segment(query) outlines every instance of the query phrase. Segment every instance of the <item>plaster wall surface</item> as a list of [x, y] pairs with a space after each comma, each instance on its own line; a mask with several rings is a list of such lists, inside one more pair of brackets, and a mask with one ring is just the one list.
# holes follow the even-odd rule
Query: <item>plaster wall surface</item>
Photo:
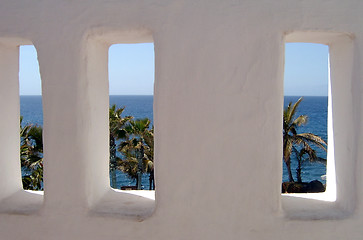
[[[0, 239], [210, 239], [363, 239], [362, 148], [362, 95], [363, 2], [359, 0], [279, 0], [275, 1], [259, 0], [176, 0], [141, 0], [125, 1], [103, 0], [34, 0], [0, 0], [0, 110], [2, 114], [0, 128]], [[328, 201], [281, 195], [282, 155], [282, 124], [284, 47], [285, 41], [302, 41], [324, 43], [330, 46], [332, 108], [329, 146], [334, 145], [334, 152], [329, 153], [336, 176], [332, 177], [334, 197]], [[154, 99], [156, 190], [155, 197], [142, 193], [137, 194], [111, 190], [108, 183], [108, 104], [107, 49], [112, 43], [133, 43], [138, 42], [155, 42], [155, 92]], [[21, 187], [19, 152], [18, 45], [34, 44], [38, 53], [42, 83], [44, 121], [44, 195], [23, 191]]]

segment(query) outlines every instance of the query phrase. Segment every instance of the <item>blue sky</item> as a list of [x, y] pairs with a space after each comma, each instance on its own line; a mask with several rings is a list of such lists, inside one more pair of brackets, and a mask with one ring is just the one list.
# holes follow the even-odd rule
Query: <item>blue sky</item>
[[20, 95], [41, 95], [41, 84], [39, 70], [39, 64], [37, 58], [37, 54], [34, 46], [28, 45], [20, 46], [19, 63], [19, 83], [20, 81], [19, 89]]
[[139, 44], [116, 44], [111, 46], [109, 50], [109, 81], [110, 95], [153, 95], [154, 79], [154, 43], [141, 43]]
[[[116, 44], [111, 46], [109, 50], [109, 77], [110, 95], [152, 95], [154, 82], [154, 45], [151, 43], [144, 43], [140, 44]], [[328, 90], [328, 48], [326, 45], [306, 43], [287, 43], [285, 47], [285, 71], [284, 94], [294, 96], [327, 96]], [[41, 95], [41, 85], [36, 51], [33, 46], [20, 46], [20, 70], [19, 74], [20, 84], [20, 95]]]
[[328, 96], [328, 54], [329, 50], [327, 45], [307, 43], [287, 43], [285, 46], [285, 57], [284, 96]]

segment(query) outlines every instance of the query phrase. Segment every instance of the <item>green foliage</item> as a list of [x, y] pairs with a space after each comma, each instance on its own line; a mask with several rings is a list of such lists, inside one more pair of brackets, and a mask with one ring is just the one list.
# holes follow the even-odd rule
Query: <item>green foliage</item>
[[116, 183], [117, 181], [116, 176], [117, 162], [119, 158], [117, 156], [117, 140], [125, 138], [127, 133], [126, 134], [125, 127], [126, 123], [132, 119], [134, 117], [130, 116], [122, 117], [122, 114], [125, 108], [117, 108], [115, 104], [114, 104], [110, 107], [109, 112], [109, 132], [110, 160], [110, 167], [111, 183], [111, 187], [116, 188]]
[[109, 112], [109, 122], [110, 136], [111, 136], [116, 139], [122, 139], [126, 137], [126, 134], [125, 125], [134, 117], [130, 116], [122, 117], [122, 114], [125, 108], [125, 107], [120, 108], [116, 108], [116, 107], [115, 103], [110, 107]]
[[35, 125], [28, 124], [22, 127], [22, 123], [23, 117], [20, 117], [20, 158], [22, 170], [27, 173], [23, 175], [22, 180], [23, 184], [23, 188], [27, 190], [43, 190], [43, 148], [42, 131], [42, 127]]
[[[119, 169], [126, 173], [132, 179], [138, 180], [138, 172], [152, 174], [154, 165], [153, 163], [154, 149], [154, 130], [152, 127], [150, 130], [150, 120], [147, 118], [143, 118], [145, 119], [130, 120], [126, 126], [125, 125], [126, 136], [124, 141], [120, 143], [118, 150], [124, 158], [120, 160], [118, 165]], [[141, 160], [143, 166], [139, 166], [139, 162], [137, 157], [138, 153], [142, 153]]]
[[[112, 105], [109, 112], [110, 124], [110, 160], [111, 182], [111, 187], [116, 188], [116, 178], [115, 169], [119, 169], [128, 175], [129, 178], [136, 180], [138, 179], [138, 172], [141, 171], [141, 174], [146, 173], [153, 173], [154, 140], [153, 127], [150, 129], [151, 121], [147, 118], [134, 120], [132, 116], [121, 117], [121, 116], [125, 108], [117, 108], [116, 105]], [[141, 169], [140, 170], [139, 162], [137, 158], [137, 154], [142, 151], [143, 152]], [[117, 150], [121, 157], [118, 157]]]
[[43, 179], [43, 167], [41, 167], [34, 169], [30, 174], [23, 176], [22, 180], [23, 184], [23, 188], [27, 190], [43, 190], [43, 185], [42, 187]]

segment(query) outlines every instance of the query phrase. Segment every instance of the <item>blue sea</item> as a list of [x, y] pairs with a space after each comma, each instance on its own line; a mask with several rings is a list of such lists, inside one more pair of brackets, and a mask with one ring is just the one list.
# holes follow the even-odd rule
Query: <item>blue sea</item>
[[[327, 142], [327, 107], [328, 97], [304, 97], [304, 99], [301, 103], [298, 110], [297, 115], [308, 115], [309, 119], [308, 124], [299, 128], [299, 132], [308, 132], [313, 133], [321, 137]], [[124, 116], [131, 115], [136, 119], [148, 117], [146, 118], [153, 119], [153, 96], [115, 96], [110, 96], [110, 105], [115, 104], [119, 107], [125, 107]], [[42, 115], [42, 107], [41, 96], [20, 96], [20, 103], [21, 115], [24, 117], [23, 122], [24, 124], [29, 123], [41, 125], [43, 124]], [[311, 163], [307, 162], [303, 164], [302, 173], [302, 180], [305, 181], [319, 180], [325, 183], [325, 180], [320, 177], [326, 174], [326, 165], [319, 163]], [[117, 174], [117, 186], [131, 185], [135, 185], [135, 182], [131, 181], [125, 174], [119, 171]], [[287, 106], [289, 102], [296, 102], [299, 97], [291, 96], [285, 96], [284, 105]], [[144, 175], [142, 182], [144, 189], [149, 189], [148, 175]], [[292, 170], [296, 180], [296, 159], [292, 158]], [[316, 149], [319, 157], [326, 158], [326, 153], [320, 149]], [[284, 164], [283, 167], [283, 181], [288, 181], [288, 176]]]

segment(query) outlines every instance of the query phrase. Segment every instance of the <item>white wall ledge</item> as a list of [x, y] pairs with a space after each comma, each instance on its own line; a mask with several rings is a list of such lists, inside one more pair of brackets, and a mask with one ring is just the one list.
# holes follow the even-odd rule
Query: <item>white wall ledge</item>
[[100, 216], [104, 216], [120, 218], [141, 221], [149, 217], [153, 214], [155, 207], [155, 191], [141, 190], [135, 190], [127, 191], [111, 189], [105, 193], [105, 195], [91, 208], [90, 215]]
[[317, 194], [283, 194], [281, 197], [283, 211], [283, 215], [288, 219], [293, 220], [327, 220], [344, 219], [348, 217], [353, 213], [352, 209], [348, 207], [344, 208], [335, 201], [324, 200], [323, 193]]
[[0, 213], [17, 214], [28, 215], [37, 213], [41, 208], [43, 204], [44, 195], [44, 191], [35, 191], [23, 190], [19, 190], [13, 194], [8, 197], [1, 200], [0, 203]]

